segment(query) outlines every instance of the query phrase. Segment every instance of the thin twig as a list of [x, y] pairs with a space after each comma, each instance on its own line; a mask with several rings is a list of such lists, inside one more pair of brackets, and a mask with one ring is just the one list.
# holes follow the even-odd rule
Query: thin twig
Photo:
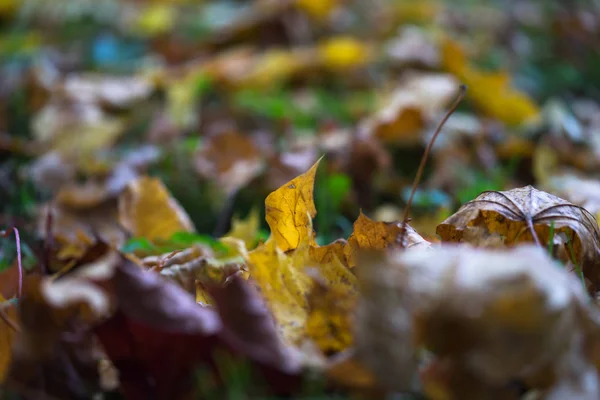
[[22, 294], [23, 274], [22, 264], [21, 247], [20, 237], [18, 229], [16, 227], [12, 227], [7, 230], [0, 231], [0, 236], [5, 237], [9, 236], [11, 229], [13, 233], [14, 232], [17, 250], [17, 256], [18, 278], [18, 289], [17, 296], [20, 300]]
[[416, 174], [408, 201], [404, 211], [402, 226], [402, 230], [400, 238], [400, 245], [403, 246], [407, 230], [406, 227], [409, 217], [409, 213], [416, 190], [422, 176], [423, 171], [429, 155], [434, 143], [442, 128], [449, 118], [456, 110], [458, 106], [464, 98], [467, 89], [467, 85], [460, 85], [458, 96], [444, 117], [441, 121], [429, 142], [421, 159], [421, 161]]

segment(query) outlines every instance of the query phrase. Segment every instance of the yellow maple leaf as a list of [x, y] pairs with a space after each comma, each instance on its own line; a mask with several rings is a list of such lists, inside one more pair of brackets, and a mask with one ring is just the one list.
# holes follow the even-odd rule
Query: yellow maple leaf
[[[320, 262], [312, 258], [311, 246], [304, 241], [296, 250], [286, 253], [277, 248], [274, 242], [268, 242], [249, 253], [249, 263], [250, 277], [255, 281], [275, 319], [281, 336], [291, 343], [298, 343], [305, 338], [311, 338], [323, 350], [341, 350], [349, 346], [351, 334], [350, 314], [352, 309], [349, 305], [356, 297], [356, 278], [348, 268], [335, 256]], [[318, 275], [320, 285], [333, 291], [331, 295], [325, 297], [314, 293], [314, 280], [310, 272]], [[342, 329], [346, 333], [335, 332]], [[330, 314], [331, 310], [338, 311]], [[306, 324], [310, 319], [311, 325]]]
[[168, 190], [159, 179], [148, 177], [140, 177], [130, 183], [119, 198], [119, 221], [133, 236], [146, 238], [151, 241], [159, 239], [170, 239], [174, 233], [185, 231], [193, 232], [194, 228], [190, 218], [179, 204], [170, 194]]
[[310, 309], [306, 323], [306, 333], [318, 346], [323, 352], [341, 351], [350, 347], [353, 343], [353, 312], [356, 306], [358, 297], [355, 290], [348, 290], [348, 287], [343, 285], [327, 285], [320, 279], [315, 279], [312, 289], [308, 297], [309, 309]]
[[504, 72], [493, 73], [482, 71], [470, 65], [464, 51], [459, 44], [447, 39], [442, 42], [442, 64], [445, 69], [459, 77], [469, 88], [469, 97], [480, 110], [491, 117], [498, 119], [509, 125], [517, 125], [534, 120], [539, 116], [540, 112], [539, 108], [527, 94], [514, 88], [510, 85], [508, 73]]
[[312, 219], [316, 214], [313, 198], [314, 179], [319, 160], [308, 171], [284, 185], [269, 195], [265, 201], [267, 221], [271, 229], [271, 236], [269, 240], [248, 254], [248, 261], [250, 276], [257, 285], [274, 317], [281, 336], [290, 343], [298, 344], [305, 339], [311, 339], [324, 351], [341, 351], [352, 344], [351, 313], [356, 295], [356, 278], [347, 266], [345, 250], [347, 243], [343, 239], [322, 247], [315, 245], [312, 224]]
[[276, 246], [276, 242], [270, 241], [249, 253], [249, 262], [250, 276], [256, 283], [264, 297], [277, 323], [280, 334], [291, 343], [297, 342], [304, 334], [304, 327], [308, 314], [308, 306], [307, 297], [310, 290], [311, 280], [304, 270], [304, 265], [300, 262], [301, 258], [296, 256], [296, 252], [287, 255]]
[[266, 219], [271, 231], [270, 241], [274, 241], [279, 249], [284, 252], [295, 249], [299, 246], [303, 238], [307, 238], [310, 244], [314, 243], [311, 219], [317, 214], [313, 199], [314, 184], [317, 168], [321, 159], [319, 159], [308, 171], [282, 186], [267, 196], [265, 201]]

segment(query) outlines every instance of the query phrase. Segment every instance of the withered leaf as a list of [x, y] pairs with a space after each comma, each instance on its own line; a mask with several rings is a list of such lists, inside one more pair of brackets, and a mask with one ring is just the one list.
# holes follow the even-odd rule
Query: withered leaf
[[[186, 393], [191, 387], [188, 378], [196, 365], [214, 366], [218, 350], [228, 351], [256, 362], [274, 388], [289, 390], [297, 380], [300, 365], [278, 340], [272, 320], [264, 312], [264, 306], [245, 280], [235, 280], [227, 288], [211, 288], [211, 294], [216, 300], [218, 310], [196, 304], [192, 296], [176, 285], [163, 279], [156, 273], [145, 271], [132, 263], [124, 262], [117, 270], [114, 278], [115, 292], [120, 307], [115, 316], [95, 329], [110, 359], [119, 371], [122, 391], [130, 398], [145, 398], [149, 396], [160, 399], [177, 397]], [[253, 321], [247, 324], [239, 324], [243, 321]]]
[[261, 154], [249, 135], [240, 134], [233, 130], [221, 131], [207, 137], [202, 148], [196, 154], [194, 160], [196, 171], [203, 177], [215, 180], [225, 193], [229, 194], [246, 185], [262, 171], [263, 165]]
[[[513, 249], [491, 250], [460, 246], [449, 246], [429, 251], [399, 251], [388, 256], [387, 260], [370, 257], [361, 260], [358, 269], [364, 295], [359, 308], [357, 330], [357, 355], [386, 386], [395, 387], [400, 384], [398, 371], [411, 372], [409, 360], [416, 358], [415, 347], [424, 346], [432, 352], [433, 363], [444, 359], [454, 363], [476, 379], [500, 388], [514, 379], [528, 379], [535, 387], [543, 377], [546, 387], [560, 384], [591, 364], [591, 356], [586, 354], [583, 334], [589, 334], [590, 321], [596, 321], [596, 311], [588, 302], [583, 289], [572, 275], [555, 265], [543, 248], [524, 244]], [[438, 385], [460, 385], [463, 380], [455, 376]], [[405, 353], [395, 350], [399, 343], [403, 343]], [[447, 387], [443, 389], [449, 394], [458, 388]], [[592, 322], [593, 330], [598, 331], [597, 322]]]
[[[213, 299], [223, 324], [222, 336], [227, 337], [228, 344], [241, 353], [245, 354], [255, 361], [289, 374], [295, 374], [299, 372], [301, 365], [299, 356], [295, 349], [287, 346], [279, 339], [272, 315], [259, 295], [254, 286], [237, 275], [224, 287], [211, 286], [208, 290]], [[252, 329], [247, 328], [252, 325]]]
[[174, 199], [161, 181], [155, 178], [147, 177], [141, 177], [129, 183], [124, 193], [119, 198], [119, 221], [133, 236], [144, 237], [149, 240], [168, 239], [175, 233], [184, 231], [193, 232], [194, 228], [190, 219], [178, 202]]
[[[393, 245], [400, 245], [402, 233], [402, 223], [396, 222], [390, 222], [374, 221], [361, 212], [354, 224], [352, 233], [348, 240], [349, 245], [346, 250], [349, 266], [353, 267], [356, 263], [354, 259], [354, 252], [359, 249], [364, 250], [382, 250]], [[407, 224], [407, 230], [404, 240], [405, 240], [404, 247], [409, 248], [414, 246], [423, 247], [429, 247], [430, 243], [424, 239], [411, 227]]]
[[576, 259], [571, 261], [582, 267], [584, 275], [596, 286], [600, 283], [600, 230], [594, 216], [582, 207], [571, 204], [565, 200], [530, 186], [500, 192], [492, 191], [485, 192], [463, 206], [453, 215], [448, 218], [437, 227], [436, 231], [444, 241], [451, 242], [471, 241], [465, 233], [470, 227], [481, 228], [488, 235], [502, 235], [505, 245], [512, 245], [516, 243], [539, 241], [544, 247], [548, 242], [550, 235], [550, 226], [553, 225], [556, 234], [564, 232], [570, 240]]

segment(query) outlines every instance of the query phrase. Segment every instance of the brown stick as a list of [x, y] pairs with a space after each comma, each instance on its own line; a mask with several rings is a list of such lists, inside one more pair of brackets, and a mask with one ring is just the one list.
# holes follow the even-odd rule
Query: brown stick
[[449, 118], [456, 110], [458, 106], [464, 98], [467, 89], [466, 85], [460, 85], [458, 96], [444, 117], [441, 121], [429, 142], [421, 159], [421, 161], [416, 174], [408, 201], [404, 211], [400, 241], [402, 247], [404, 244], [404, 239], [407, 231], [406, 226], [408, 222], [410, 210], [415, 193], [422, 176], [423, 171], [429, 155], [434, 143], [442, 128]]

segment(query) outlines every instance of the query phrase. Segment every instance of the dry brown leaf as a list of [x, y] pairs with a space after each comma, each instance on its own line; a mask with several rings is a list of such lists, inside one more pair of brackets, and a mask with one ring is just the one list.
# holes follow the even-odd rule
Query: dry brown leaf
[[383, 252], [371, 251], [358, 251], [357, 276], [361, 294], [356, 312], [355, 339], [356, 359], [370, 371], [377, 379], [378, 384], [383, 388], [401, 391], [412, 390], [419, 362], [416, 344], [413, 339], [415, 333], [414, 328], [413, 317], [407, 308], [410, 304], [407, 293], [398, 289], [403, 278], [402, 272], [390, 265]]
[[[98, 238], [117, 249], [125, 242], [126, 236], [118, 221], [118, 212], [115, 200], [99, 204], [95, 207], [87, 209], [77, 209], [49, 204], [42, 207], [38, 217], [38, 234], [42, 237], [46, 238], [46, 225], [49, 218], [51, 218], [51, 233], [55, 244], [56, 258], [62, 261], [71, 260], [78, 260], [91, 247], [95, 244]], [[57, 266], [62, 269], [64, 264]], [[54, 270], [51, 264], [50, 269]]]
[[377, 138], [385, 142], [416, 144], [421, 143], [421, 131], [432, 117], [441, 111], [456, 94], [458, 89], [458, 81], [449, 74], [415, 74], [405, 79], [394, 93], [388, 103], [374, 116], [363, 122], [359, 129], [359, 137], [364, 138]]
[[[369, 218], [361, 212], [354, 224], [352, 233], [348, 240], [348, 245], [345, 251], [349, 266], [352, 267], [356, 264], [354, 253], [358, 250], [382, 250], [394, 245], [400, 245], [400, 239], [402, 231], [402, 223], [396, 222], [389, 222], [375, 221]], [[427, 240], [423, 239], [413, 228], [407, 225], [407, 232], [405, 236], [404, 248], [409, 248], [414, 247], [427, 248], [431, 245]]]
[[363, 366], [356, 358], [353, 350], [348, 350], [331, 358], [327, 367], [326, 373], [329, 380], [336, 385], [347, 388], [351, 388], [354, 390], [359, 390], [372, 391], [377, 389], [377, 379], [372, 372]]
[[582, 176], [579, 174], [566, 171], [562, 173], [557, 173], [549, 176], [545, 186], [549, 192], [555, 193], [560, 196], [575, 204], [583, 207], [595, 216], [598, 222], [600, 219], [600, 180]]
[[[561, 385], [581, 372], [586, 374], [592, 361], [587, 349], [590, 333], [598, 330], [597, 310], [591, 306], [583, 289], [575, 277], [556, 265], [543, 248], [525, 245], [510, 249], [496, 250], [478, 249], [467, 246], [450, 246], [428, 251], [411, 250], [395, 252], [384, 259], [372, 255], [360, 260], [358, 271], [363, 295], [357, 316], [357, 353], [359, 360], [372, 370], [385, 386], [397, 389], [409, 389], [416, 369], [417, 349], [423, 346], [432, 352], [432, 363], [451, 361], [468, 375], [449, 377], [446, 372], [428, 382], [430, 391], [434, 385], [451, 397], [432, 396], [434, 398], [470, 398], [475, 387], [461, 387], [460, 397], [450, 396], [469, 375], [479, 382], [496, 387], [506, 387], [513, 379], [526, 379], [535, 387]], [[589, 376], [592, 390], [598, 395], [598, 375]]]
[[228, 130], [208, 136], [202, 147], [196, 154], [194, 158], [194, 163], [196, 171], [205, 178], [214, 180], [223, 190], [226, 194], [230, 194], [243, 187], [262, 172], [263, 164], [261, 153], [249, 136], [240, 134], [235, 131]]
[[[542, 246], [546, 246], [550, 236], [550, 227], [553, 223], [555, 234], [565, 233], [569, 239], [576, 258], [572, 261], [581, 267], [585, 276], [596, 286], [600, 284], [600, 230], [594, 216], [582, 207], [574, 205], [560, 198], [536, 189], [532, 185], [503, 192], [486, 191], [466, 204], [437, 227], [436, 231], [441, 237], [442, 241], [451, 242], [460, 242], [474, 239], [465, 237], [466, 230], [470, 227], [484, 228], [481, 232], [487, 235], [501, 235], [506, 245], [512, 245], [516, 243], [539, 241]], [[571, 254], [568, 248], [565, 254]]]
[[191, 232], [195, 230], [189, 217], [178, 203], [170, 194], [162, 182], [156, 178], [146, 177], [141, 177], [130, 183], [119, 198], [119, 221], [130, 234], [137, 237], [144, 237], [149, 240], [170, 239], [173, 234], [184, 231]]
[[95, 152], [111, 147], [124, 131], [125, 127], [124, 121], [120, 118], [107, 115], [96, 103], [85, 103], [65, 104], [58, 101], [54, 101], [47, 104], [35, 117], [32, 128], [36, 139], [39, 144], [64, 155], [81, 160], [92, 156]]

